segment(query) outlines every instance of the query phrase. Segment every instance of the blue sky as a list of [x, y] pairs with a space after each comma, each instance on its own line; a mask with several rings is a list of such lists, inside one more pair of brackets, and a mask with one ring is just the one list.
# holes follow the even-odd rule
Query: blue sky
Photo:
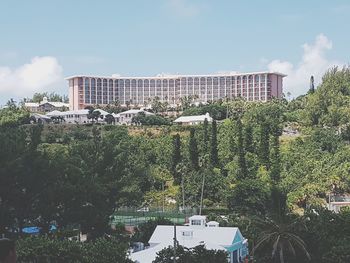
[[17, 98], [28, 96], [37, 91], [56, 91], [62, 94], [69, 92], [63, 78], [70, 75], [81, 74], [148, 76], [163, 73], [204, 74], [225, 71], [237, 71], [244, 72], [266, 70], [277, 70], [289, 75], [285, 80], [284, 90], [291, 92], [294, 97], [307, 91], [309, 76], [314, 74], [317, 82], [329, 66], [349, 64], [350, 58], [350, 35], [348, 30], [350, 7], [350, 2], [345, 0], [322, 1], [310, 0], [279, 1], [207, 0], [136, 0], [132, 1], [52, 0], [0, 0], [1, 9], [0, 24], [0, 104], [12, 97]]

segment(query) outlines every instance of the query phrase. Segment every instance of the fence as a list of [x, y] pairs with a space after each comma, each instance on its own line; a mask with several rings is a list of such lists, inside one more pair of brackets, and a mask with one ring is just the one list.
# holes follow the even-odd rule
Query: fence
[[110, 221], [111, 225], [123, 224], [126, 226], [136, 226], [149, 220], [158, 218], [160, 217], [165, 218], [177, 224], [184, 224], [189, 217], [197, 213], [197, 209], [191, 209], [193, 208], [186, 209], [182, 211], [172, 210], [167, 210], [163, 211], [162, 208], [145, 209], [145, 208], [141, 209], [133, 208], [128, 208], [120, 208], [114, 212], [112, 216]]

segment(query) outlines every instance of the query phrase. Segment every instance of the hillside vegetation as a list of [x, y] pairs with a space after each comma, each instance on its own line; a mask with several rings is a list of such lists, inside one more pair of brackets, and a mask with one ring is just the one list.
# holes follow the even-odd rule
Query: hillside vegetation
[[[324, 209], [330, 193], [350, 193], [350, 68], [339, 69], [335, 68], [325, 74], [321, 85], [314, 91], [289, 102], [283, 99], [264, 103], [249, 103], [239, 99], [229, 102], [213, 103], [209, 106], [189, 107], [184, 113], [208, 113], [224, 120], [192, 127], [164, 126], [150, 127], [52, 125], [24, 125], [28, 118], [26, 111], [13, 107], [0, 110], [0, 234], [30, 224], [43, 226], [43, 232], [47, 233], [51, 222], [56, 222], [62, 228], [78, 224], [83, 232], [88, 234], [91, 240], [111, 231], [108, 226], [109, 217], [115, 209], [123, 206], [178, 207], [200, 207], [203, 194], [203, 206], [212, 219], [219, 220], [222, 224], [239, 226], [243, 234], [248, 237], [260, 262], [271, 262], [271, 257], [282, 263], [281, 254], [289, 262], [308, 262], [310, 257], [312, 262], [346, 262], [350, 256], [350, 214], [349, 210], [336, 215]], [[222, 221], [222, 212], [228, 220]]]

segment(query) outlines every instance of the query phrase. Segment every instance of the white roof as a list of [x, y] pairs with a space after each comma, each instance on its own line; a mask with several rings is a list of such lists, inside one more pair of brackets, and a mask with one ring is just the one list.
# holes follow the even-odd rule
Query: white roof
[[[198, 245], [202, 240], [206, 243], [211, 243], [223, 246], [228, 246], [232, 245], [232, 243], [237, 232], [238, 228], [234, 227], [224, 227], [212, 228], [208, 227], [198, 228], [193, 228], [190, 226], [177, 226], [176, 229], [178, 240], [181, 243], [183, 241], [180, 237], [182, 232], [188, 230], [193, 230], [193, 236], [192, 240], [197, 240]], [[155, 230], [148, 243], [167, 243], [172, 244], [173, 240], [173, 236], [174, 226], [169, 226], [159, 225]]]
[[128, 77], [116, 76], [109, 76], [87, 75], [83, 74], [79, 75], [75, 75], [71, 76], [65, 78], [65, 80], [69, 80], [78, 77], [89, 77], [93, 78], [114, 79], [171, 79], [185, 77], [210, 77], [231, 76], [241, 76], [246, 75], [267, 74], [274, 74], [279, 75], [283, 77], [288, 76], [284, 74], [283, 73], [271, 71], [251, 72], [242, 73], [233, 71], [229, 71], [229, 72], [216, 73], [212, 74], [200, 75], [195, 75], [174, 74], [176, 75], [168, 74], [159, 74], [156, 76], [142, 77], [138, 76], [132, 77], [133, 76]]
[[[225, 250], [225, 246], [231, 246], [237, 233], [240, 233], [237, 227], [215, 227], [193, 228], [189, 226], [177, 226], [176, 229], [177, 240], [179, 244], [188, 248], [192, 248], [200, 245], [204, 245], [208, 249]], [[155, 230], [149, 241], [150, 245], [150, 248], [131, 254], [131, 259], [143, 263], [151, 263], [156, 257], [157, 252], [169, 246], [173, 245], [174, 226], [170, 226], [158, 225]], [[193, 231], [193, 235], [192, 238], [183, 237], [181, 233], [185, 231]]]
[[53, 105], [55, 107], [59, 107], [57, 108], [62, 107], [67, 107], [68, 109], [69, 105], [68, 103], [60, 102], [53, 102], [47, 101], [45, 102], [41, 102], [40, 105], [45, 104], [43, 103], [47, 103]]
[[32, 102], [28, 102], [24, 103], [25, 107], [39, 107], [39, 106], [44, 104], [47, 103], [53, 105], [53, 106], [58, 108], [63, 107], [67, 107], [68, 109], [69, 105], [68, 103], [60, 102], [41, 101], [40, 103]]
[[194, 215], [190, 217], [189, 216], [189, 220], [206, 220], [206, 216], [202, 215]]
[[104, 115], [104, 116], [109, 114], [111, 114], [101, 109], [96, 109], [93, 111], [98, 111], [102, 114], [100, 115]]
[[212, 122], [213, 118], [211, 117], [210, 117], [209, 113], [204, 114], [206, 115], [187, 116], [182, 116], [178, 118], [173, 122], [178, 123], [183, 123], [200, 122], [204, 122], [206, 118], [209, 121], [207, 122]]
[[57, 110], [54, 110], [46, 114], [46, 116], [63, 116], [64, 114], [65, 113]]
[[90, 112], [89, 111], [88, 109], [82, 109], [78, 110], [74, 110], [62, 112], [65, 115], [86, 115]]
[[153, 115], [155, 114], [147, 111], [136, 109], [130, 109], [132, 110], [128, 110], [123, 112], [118, 113], [121, 115], [122, 114], [135, 114], [143, 112], [147, 115]]
[[45, 115], [40, 114], [36, 113], [34, 113], [30, 116], [34, 116], [35, 118], [39, 118], [49, 120], [51, 120], [51, 118]]
[[31, 102], [26, 102], [24, 103], [25, 107], [38, 107], [39, 105], [39, 103]]

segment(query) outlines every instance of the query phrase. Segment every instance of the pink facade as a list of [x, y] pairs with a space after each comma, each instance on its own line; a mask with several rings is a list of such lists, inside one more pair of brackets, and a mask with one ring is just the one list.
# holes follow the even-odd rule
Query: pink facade
[[111, 77], [85, 76], [83, 75], [66, 78], [69, 82], [69, 93], [70, 107], [72, 110], [81, 109], [89, 105], [106, 105], [117, 101], [122, 105], [148, 106], [156, 98], [173, 106], [177, 105], [181, 103], [181, 99], [185, 97], [190, 98], [192, 102], [205, 103], [222, 99], [232, 99], [236, 97], [242, 97], [249, 101], [268, 101], [274, 97], [278, 98], [282, 98], [282, 87], [284, 74], [268, 72], [216, 75], [169, 76], [147, 77], [119, 77], [115, 78]]

